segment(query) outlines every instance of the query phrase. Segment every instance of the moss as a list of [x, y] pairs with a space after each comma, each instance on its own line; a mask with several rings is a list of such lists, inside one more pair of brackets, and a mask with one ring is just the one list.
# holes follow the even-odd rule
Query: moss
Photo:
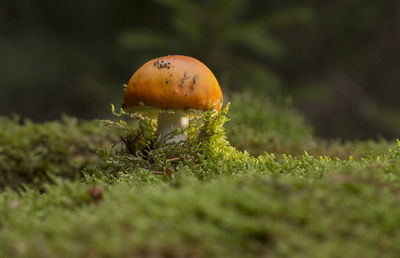
[[[7, 257], [261, 257], [377, 257], [383, 254], [387, 257], [397, 257], [400, 249], [400, 143], [386, 143], [386, 151], [381, 151], [384, 145], [377, 149], [375, 143], [361, 142], [348, 146], [338, 145], [345, 154], [353, 147], [354, 153], [345, 159], [304, 153], [286, 154], [265, 153], [256, 157], [230, 146], [223, 127], [227, 120], [227, 107], [220, 113], [205, 112], [199, 122], [194, 121], [187, 130], [188, 140], [180, 143], [164, 144], [154, 138], [155, 125], [151, 122], [139, 121], [109, 121], [108, 125], [122, 129], [120, 133], [88, 122], [80, 122], [67, 118], [60, 122], [37, 124], [2, 118], [2, 155], [13, 161], [6, 164], [0, 162], [1, 168], [15, 175], [2, 182], [16, 186], [22, 182], [34, 182], [33, 178], [45, 178], [16, 190], [3, 190], [0, 196], [0, 257]], [[29, 150], [37, 150], [44, 138], [46, 155], [36, 155], [47, 161], [42, 168], [31, 155], [22, 155]], [[66, 159], [75, 157], [76, 146], [80, 146], [80, 155], [97, 156], [96, 160], [85, 159], [81, 162], [73, 163]], [[95, 153], [96, 148], [103, 145], [109, 146], [117, 140], [122, 135], [121, 145]], [[61, 152], [63, 158], [56, 159]], [[364, 155], [368, 149], [371, 155]]]
[[248, 92], [234, 93], [231, 99], [232, 105], [228, 117], [233, 121], [226, 124], [226, 128], [227, 136], [231, 144], [240, 150], [245, 150], [254, 155], [259, 155], [268, 152], [279, 154], [285, 153], [297, 156], [301, 156], [306, 149], [309, 154], [337, 157], [344, 159], [351, 155], [355, 158], [360, 158], [364, 156], [386, 152], [389, 147], [393, 147], [394, 144], [382, 139], [378, 141], [354, 141], [332, 140], [320, 139], [313, 136], [313, 130], [306, 122], [302, 115], [295, 109], [290, 98], [286, 98], [279, 100], [274, 100], [260, 93]]
[[[259, 167], [236, 173], [227, 172], [227, 167], [219, 169], [222, 175], [201, 183], [192, 174], [190, 168], [180, 169], [172, 182], [156, 180], [143, 186], [134, 174], [119, 174], [112, 183], [98, 179], [97, 183], [103, 190], [103, 199], [97, 203], [91, 201], [86, 193], [91, 186], [89, 177], [81, 182], [70, 183], [60, 179], [56, 185], [46, 185], [46, 194], [38, 194], [35, 190], [19, 193], [11, 191], [4, 192], [0, 199], [1, 214], [0, 223], [0, 248], [4, 256], [34, 257], [44, 253], [49, 256], [70, 257], [119, 257], [124, 256], [171, 257], [262, 257], [266, 255], [276, 257], [325, 257], [350, 256], [375, 257], [382, 253], [389, 257], [397, 257], [400, 244], [400, 202], [397, 196], [399, 186], [399, 163], [397, 152], [390, 157], [376, 157], [360, 162], [327, 160], [306, 156], [299, 160], [288, 159], [282, 164], [271, 162], [271, 157], [260, 159]], [[365, 169], [366, 165], [376, 164], [377, 160], [385, 165]], [[19, 200], [19, 205], [13, 208], [9, 206], [12, 200]]]
[[0, 120], [0, 188], [9, 187], [15, 188], [25, 184], [40, 184], [44, 181], [50, 180], [49, 175], [56, 175], [72, 179], [78, 179], [81, 174], [81, 170], [86, 167], [92, 167], [99, 163], [100, 159], [96, 152], [97, 148], [104, 148], [116, 141], [116, 137], [111, 132], [93, 122], [78, 121], [77, 119], [65, 117], [61, 121], [48, 122], [40, 124], [36, 124], [28, 120], [22, 120], [18, 117], [10, 118], [1, 117]]
[[[55, 121], [37, 124], [30, 121], [17, 118], [9, 118], [1, 117], [0, 122], [0, 189], [7, 187], [17, 188], [24, 184], [34, 184], [39, 187], [44, 182], [51, 180], [49, 175], [55, 175], [71, 179], [79, 179], [85, 167], [85, 173], [93, 173], [96, 167], [101, 170], [108, 170], [112, 174], [120, 169], [110, 167], [113, 159], [129, 160], [134, 158], [124, 152], [124, 144], [120, 145], [116, 144], [121, 138], [135, 152], [154, 141], [155, 122], [137, 122], [140, 120], [129, 120], [128, 124], [122, 121], [110, 121], [108, 128], [96, 121], [79, 121], [74, 118], [65, 117], [59, 121]], [[378, 142], [370, 141], [346, 142], [315, 139], [311, 134], [312, 130], [305, 124], [304, 120], [288, 101], [277, 104], [267, 98], [258, 97], [248, 92], [232, 96], [233, 103], [227, 116], [219, 116], [225, 124], [227, 134], [222, 136], [222, 142], [211, 137], [211, 141], [216, 149], [229, 144], [254, 156], [261, 155], [265, 152], [277, 154], [280, 158], [282, 153], [301, 158], [305, 150], [312, 155], [317, 156], [321, 155], [346, 159], [350, 156], [357, 159], [371, 155], [386, 153], [387, 149], [395, 147], [394, 143], [382, 140]], [[156, 155], [162, 155], [164, 164], [168, 159], [187, 155], [186, 159], [191, 159], [190, 150], [194, 150], [196, 143], [192, 140], [185, 148], [187, 153], [178, 146], [172, 148], [153, 151], [154, 156], [158, 161], [152, 163], [159, 164], [160, 159]], [[123, 168], [127, 162], [120, 161], [119, 166], [123, 170], [136, 170], [131, 166]], [[165, 165], [146, 166], [155, 170], [165, 169]], [[200, 128], [193, 123], [191, 135]], [[209, 127], [209, 133], [216, 128], [223, 128], [216, 125]], [[251, 107], [245, 110], [242, 106]], [[102, 158], [109, 160], [103, 163]], [[139, 135], [137, 130], [145, 134]], [[116, 157], [115, 153], [116, 149], [119, 153]], [[220, 159], [216, 163], [224, 163]], [[114, 130], [115, 125], [120, 129]]]

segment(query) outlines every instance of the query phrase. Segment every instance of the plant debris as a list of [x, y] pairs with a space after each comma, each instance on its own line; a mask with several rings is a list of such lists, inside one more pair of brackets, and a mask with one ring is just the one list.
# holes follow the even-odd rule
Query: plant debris
[[19, 202], [17, 199], [12, 200], [9, 204], [9, 209], [12, 209], [10, 210], [14, 209], [18, 207], [20, 203]]
[[94, 203], [98, 203], [103, 197], [103, 192], [100, 186], [94, 186], [90, 188], [89, 188], [87, 192], [87, 193], [91, 198]]

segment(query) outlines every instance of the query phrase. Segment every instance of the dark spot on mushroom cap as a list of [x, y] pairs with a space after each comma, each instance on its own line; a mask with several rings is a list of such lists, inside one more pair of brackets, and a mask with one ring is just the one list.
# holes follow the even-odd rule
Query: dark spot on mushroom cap
[[199, 77], [197, 73], [193, 78], [192, 84], [191, 88], [192, 90], [196, 87], [199, 80]]
[[155, 66], [159, 69], [165, 68], [165, 67], [169, 68], [170, 64], [171, 63], [166, 61], [168, 60], [163, 59], [160, 61], [156, 61], [152, 64]]
[[181, 82], [180, 86], [183, 87], [184, 87], [185, 80], [189, 78], [191, 76], [189, 75], [185, 72], [184, 73], [184, 74], [181, 80]]
[[193, 84], [197, 84], [199, 80], [199, 78], [198, 74], [196, 74], [193, 79]]

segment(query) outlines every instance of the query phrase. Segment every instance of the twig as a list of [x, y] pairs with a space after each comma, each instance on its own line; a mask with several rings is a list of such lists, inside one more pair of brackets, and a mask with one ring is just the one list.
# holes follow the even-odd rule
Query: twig
[[152, 174], [162, 175], [166, 173], [162, 171], [151, 171]]
[[167, 159], [168, 162], [175, 162], [180, 161], [183, 159], [181, 157], [177, 157], [175, 158]]

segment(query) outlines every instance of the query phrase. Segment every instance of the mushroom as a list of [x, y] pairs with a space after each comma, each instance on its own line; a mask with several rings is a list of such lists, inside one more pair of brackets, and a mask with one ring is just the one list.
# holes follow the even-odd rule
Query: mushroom
[[[187, 127], [189, 123], [189, 118], [199, 114], [199, 112], [213, 108], [218, 112], [221, 109], [223, 98], [222, 92], [218, 82], [212, 72], [203, 63], [196, 59], [191, 57], [180, 55], [171, 55], [153, 59], [147, 62], [136, 71], [130, 79], [125, 89], [123, 108], [131, 113], [143, 115], [149, 117], [153, 117], [157, 116], [157, 129], [156, 133], [157, 137], [164, 137], [170, 134], [177, 129], [183, 129]], [[168, 139], [167, 142], [178, 142], [183, 140], [187, 137], [182, 134]]]

